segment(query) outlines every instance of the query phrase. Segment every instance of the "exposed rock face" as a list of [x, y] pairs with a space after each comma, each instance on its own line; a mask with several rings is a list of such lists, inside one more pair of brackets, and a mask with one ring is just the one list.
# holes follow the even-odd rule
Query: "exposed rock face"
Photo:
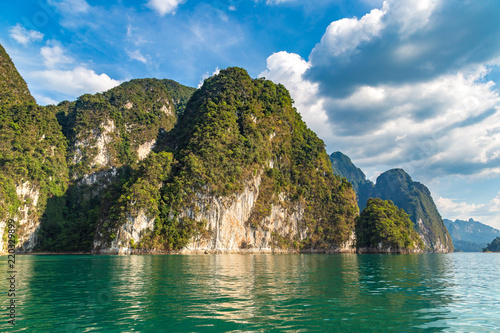
[[152, 151], [154, 146], [156, 142], [156, 140], [151, 140], [153, 141], [146, 142], [139, 146], [137, 150], [138, 159], [141, 160], [142, 160], [147, 157], [150, 152]]
[[75, 150], [72, 163], [75, 164], [79, 163], [84, 157], [83, 151], [93, 147], [96, 152], [90, 163], [91, 167], [107, 166], [111, 165], [112, 159], [112, 155], [109, 150], [108, 145], [112, 142], [113, 138], [112, 134], [115, 133], [116, 129], [114, 121], [108, 118], [107, 121], [102, 123], [101, 126], [102, 130], [98, 134], [92, 129], [89, 137], [81, 139], [77, 139], [74, 144]]
[[299, 227], [298, 223], [303, 217], [303, 208], [299, 206], [287, 209], [278, 204], [272, 205], [270, 215], [263, 220], [263, 227], [252, 227], [249, 221], [259, 194], [259, 188], [261, 181], [261, 176], [252, 179], [245, 187], [242, 193], [228, 197], [214, 197], [203, 195], [198, 195], [194, 202], [194, 208], [183, 213], [197, 221], [206, 221], [207, 235], [199, 236], [183, 249], [183, 252], [210, 251], [221, 252], [237, 252], [242, 251], [273, 252], [273, 232], [283, 235], [288, 235], [293, 238], [297, 237], [302, 241], [306, 236], [306, 230]]
[[[261, 183], [260, 174], [249, 181], [242, 192], [228, 197], [217, 197], [199, 193], [197, 194], [192, 206], [184, 210], [180, 217], [188, 217], [198, 221], [205, 221], [206, 232], [196, 236], [179, 253], [246, 253], [251, 252], [268, 253], [288, 251], [276, 248], [274, 235], [283, 235], [291, 239], [305, 240], [308, 234], [307, 229], [301, 222], [304, 217], [304, 208], [300, 204], [290, 207], [286, 203], [284, 194], [280, 198], [283, 204], [279, 203], [272, 206], [269, 216], [265, 217], [259, 227], [252, 226], [249, 220], [254, 211]], [[95, 241], [93, 253], [110, 254], [159, 253], [164, 252], [151, 249], [146, 251], [142, 249], [134, 249], [130, 244], [137, 244], [142, 236], [153, 229], [154, 223], [154, 218], [148, 217], [145, 211], [141, 210], [136, 216], [129, 215], [126, 223], [120, 227], [115, 239], [108, 245], [104, 246], [99, 239]], [[326, 251], [332, 253], [355, 253], [354, 242], [354, 232], [347, 241], [336, 248]], [[307, 252], [318, 252], [313, 249]]]
[[94, 240], [93, 247], [99, 250], [94, 250], [93, 253], [110, 254], [126, 254], [141, 253], [140, 251], [136, 251], [132, 246], [134, 244], [139, 242], [144, 233], [152, 230], [154, 226], [154, 218], [148, 217], [144, 209], [141, 209], [135, 217], [129, 213], [127, 217], [127, 222], [120, 228], [116, 237], [111, 243], [110, 245], [104, 247], [99, 239]]
[[424, 253], [424, 251], [423, 250], [418, 248], [414, 249], [408, 249], [402, 250], [398, 248], [387, 247], [383, 247], [381, 243], [378, 247], [367, 247], [359, 248], [357, 249], [357, 253], [364, 254], [409, 254]]
[[[354, 220], [358, 212], [353, 191], [350, 184], [333, 175], [323, 143], [305, 124], [292, 106], [289, 94], [284, 87], [262, 79], [252, 80], [243, 69], [230, 68], [205, 81], [203, 87], [195, 93], [166, 141], [174, 155], [163, 152], [151, 154], [139, 162], [139, 169], [120, 190], [120, 198], [99, 221], [93, 248], [93, 253], [143, 253], [266, 252], [297, 251], [330, 252], [352, 252]], [[122, 212], [139, 211], [144, 208], [141, 214], [126, 215]]]
[[17, 222], [19, 225], [17, 232], [19, 239], [19, 246], [16, 252], [21, 253], [30, 252], [34, 247], [36, 243], [36, 233], [39, 227], [40, 223], [39, 219], [34, 219], [33, 216], [36, 216], [40, 194], [40, 189], [29, 182], [26, 182], [16, 187], [16, 193], [21, 203], [21, 207], [19, 208], [19, 212]]

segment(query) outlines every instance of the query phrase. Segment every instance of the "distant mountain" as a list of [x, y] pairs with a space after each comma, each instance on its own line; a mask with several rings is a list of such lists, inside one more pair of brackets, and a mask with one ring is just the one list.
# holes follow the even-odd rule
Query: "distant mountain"
[[496, 229], [472, 219], [467, 220], [458, 220], [452, 221], [444, 218], [444, 222], [450, 234], [456, 251], [471, 252], [480, 252], [496, 237], [500, 236], [500, 230]]
[[415, 229], [421, 236], [427, 250], [435, 252], [448, 252], [453, 251], [453, 246], [451, 238], [446, 228], [428, 189], [425, 185], [413, 181], [409, 175], [402, 169], [394, 169], [385, 172], [378, 177], [375, 186], [371, 181], [367, 180], [363, 172], [353, 164], [347, 156], [340, 152], [337, 152], [330, 155], [334, 171], [338, 175], [344, 177], [353, 184], [353, 187], [357, 193], [359, 207], [363, 210], [369, 197], [380, 198], [384, 200], [391, 200], [398, 208], [402, 208], [405, 212], [409, 214]]
[[366, 179], [366, 177], [362, 170], [354, 165], [351, 160], [348, 156], [340, 152], [335, 152], [330, 155], [330, 160], [332, 163], [334, 174], [344, 177], [352, 184], [354, 189], [358, 196], [358, 206], [362, 211], [365, 207], [369, 198], [374, 196], [375, 186], [370, 180]]

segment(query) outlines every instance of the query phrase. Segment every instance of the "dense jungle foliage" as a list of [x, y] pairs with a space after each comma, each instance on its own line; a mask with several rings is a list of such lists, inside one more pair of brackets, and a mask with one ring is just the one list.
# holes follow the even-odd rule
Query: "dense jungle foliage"
[[356, 221], [356, 242], [358, 248], [371, 248], [375, 249], [379, 248], [384, 249], [390, 248], [402, 251], [418, 248], [423, 248], [423, 243], [413, 227], [413, 224], [404, 210], [397, 207], [390, 201], [377, 198], [372, 198], [368, 200], [366, 208], [362, 212]]

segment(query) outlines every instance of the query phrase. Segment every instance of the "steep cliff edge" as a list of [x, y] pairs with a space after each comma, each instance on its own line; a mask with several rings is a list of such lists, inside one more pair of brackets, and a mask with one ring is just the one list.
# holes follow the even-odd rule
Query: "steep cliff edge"
[[434, 252], [453, 252], [453, 246], [451, 238], [447, 230], [428, 189], [425, 185], [413, 181], [409, 175], [401, 169], [394, 169], [386, 172], [379, 176], [376, 183], [375, 190], [377, 197], [386, 200], [392, 200], [396, 206], [405, 210], [410, 216], [414, 224], [415, 229], [421, 236], [426, 248]]
[[358, 201], [360, 208], [365, 208], [367, 198], [379, 198], [392, 201], [397, 207], [402, 209], [411, 216], [410, 218], [414, 225], [414, 228], [421, 237], [424, 243], [425, 250], [433, 252], [453, 252], [453, 246], [451, 238], [433, 200], [430, 192], [426, 186], [418, 182], [414, 182], [408, 174], [402, 169], [395, 169], [387, 171], [379, 176], [375, 184], [367, 180], [363, 172], [353, 164], [347, 156], [339, 152], [330, 155], [330, 159], [334, 167], [334, 172], [352, 182], [354, 187], [357, 191]]
[[47, 209], [48, 201], [53, 197], [63, 194], [67, 186], [67, 169], [65, 157], [66, 143], [52, 108], [37, 106], [25, 82], [19, 74], [11, 60], [0, 44], [0, 251], [5, 251], [7, 247], [7, 235], [5, 231], [6, 224], [9, 219], [13, 219], [17, 227], [15, 243], [18, 253], [31, 251], [35, 246], [40, 223]]
[[[252, 80], [243, 69], [230, 68], [207, 80], [190, 100], [183, 115], [166, 140], [166, 146], [172, 153], [163, 152], [163, 170], [171, 170], [166, 176], [161, 172], [142, 176], [138, 174], [121, 189], [123, 200], [109, 209], [115, 216], [101, 218], [94, 243], [94, 253], [153, 253], [174, 251], [195, 252], [313, 250], [334, 252], [351, 251], [354, 222], [358, 212], [354, 192], [350, 184], [333, 175], [323, 142], [307, 127], [291, 104], [291, 98], [284, 87], [262, 79]], [[140, 192], [143, 183], [154, 184], [151, 190]], [[134, 211], [133, 217], [121, 212]]]

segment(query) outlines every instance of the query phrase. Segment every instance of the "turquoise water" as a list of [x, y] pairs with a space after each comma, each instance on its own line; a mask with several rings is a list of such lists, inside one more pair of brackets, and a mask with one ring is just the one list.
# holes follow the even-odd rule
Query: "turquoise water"
[[17, 256], [16, 269], [17, 306], [15, 327], [7, 323], [7, 256], [0, 256], [0, 288], [1, 316], [0, 331], [55, 332], [262, 332], [274, 331], [295, 332], [415, 332], [483, 332], [500, 331], [500, 254], [486, 253], [387, 255], [320, 255], [294, 254], [272, 255], [107, 256]]

